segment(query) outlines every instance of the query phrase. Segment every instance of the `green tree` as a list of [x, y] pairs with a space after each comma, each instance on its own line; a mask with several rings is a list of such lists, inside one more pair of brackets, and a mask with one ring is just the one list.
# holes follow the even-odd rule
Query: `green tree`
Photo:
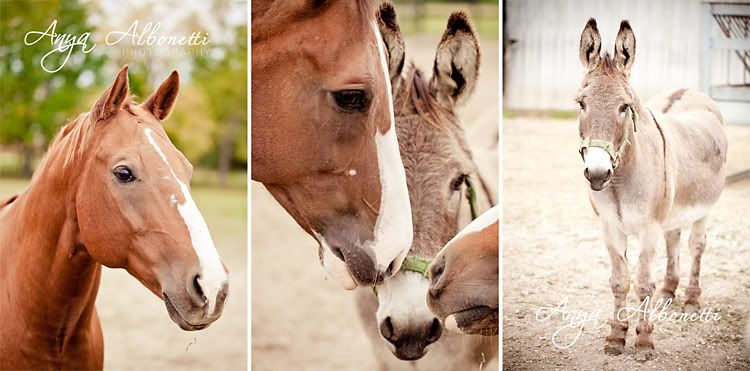
[[[52, 74], [42, 69], [40, 61], [53, 47], [48, 37], [30, 46], [24, 44], [24, 37], [28, 31], [44, 31], [57, 19], [56, 33], [79, 35], [94, 31], [87, 23], [87, 8], [76, 0], [54, 0], [38, 1], [2, 0], [0, 6], [0, 145], [17, 146], [22, 153], [22, 171], [26, 176], [31, 174], [34, 155], [52, 139], [60, 126], [76, 113], [89, 110], [90, 100], [84, 99], [95, 81], [100, 81], [100, 70], [106, 58], [96, 47], [90, 54], [83, 54], [77, 46], [63, 68]], [[60, 66], [65, 55], [61, 53], [50, 57], [45, 63], [52, 66]]]

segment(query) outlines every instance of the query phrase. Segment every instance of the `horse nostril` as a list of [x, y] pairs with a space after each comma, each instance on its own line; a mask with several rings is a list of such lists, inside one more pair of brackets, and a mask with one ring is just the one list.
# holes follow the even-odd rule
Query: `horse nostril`
[[394, 274], [392, 273], [394, 272], [396, 267], [395, 266], [396, 261], [395, 260], [390, 263], [385, 271], [385, 275], [386, 277], [390, 277]]
[[394, 330], [392, 321], [390, 316], [389, 316], [385, 318], [385, 320], [381, 323], [380, 327], [380, 331], [383, 337], [387, 340], [392, 342], [395, 341], [394, 336]]
[[433, 343], [435, 342], [441, 337], [442, 333], [442, 325], [438, 319], [434, 318], [428, 333], [428, 339], [429, 343]]
[[202, 304], [207, 302], [207, 299], [204, 293], [199, 281], [200, 277], [200, 275], [196, 275], [193, 279], [193, 286], [197, 298], [200, 298]]
[[345, 259], [343, 253], [340, 248], [334, 246], [330, 248], [331, 251], [336, 257], [345, 262]]

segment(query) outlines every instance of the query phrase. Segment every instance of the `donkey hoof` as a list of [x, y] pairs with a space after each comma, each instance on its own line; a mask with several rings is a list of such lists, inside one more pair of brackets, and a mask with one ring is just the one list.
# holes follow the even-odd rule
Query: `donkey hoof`
[[651, 360], [655, 358], [656, 356], [656, 352], [653, 348], [647, 347], [636, 347], [635, 360], [639, 362], [646, 362]]
[[686, 304], [684, 309], [684, 313], [689, 314], [694, 314], [698, 313], [700, 309], [700, 305], [697, 303], [690, 303]]
[[662, 288], [659, 292], [657, 298], [663, 300], [661, 301], [665, 302], [668, 300], [672, 300], [670, 301], [674, 302], [675, 296], [674, 292], [671, 292]]
[[624, 342], [620, 342], [608, 341], [605, 345], [604, 350], [605, 354], [611, 355], [615, 356], [623, 354], [625, 350], [625, 346]]

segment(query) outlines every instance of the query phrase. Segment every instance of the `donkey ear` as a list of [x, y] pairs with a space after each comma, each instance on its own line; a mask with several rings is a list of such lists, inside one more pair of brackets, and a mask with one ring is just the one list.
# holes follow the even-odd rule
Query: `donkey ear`
[[480, 54], [478, 38], [472, 28], [467, 15], [462, 11], [452, 13], [449, 19], [446, 30], [437, 49], [433, 70], [433, 75], [430, 85], [431, 93], [436, 97], [439, 104], [445, 108], [451, 110], [465, 101], [473, 91], [478, 77], [480, 61]]
[[128, 65], [124, 65], [120, 71], [112, 84], [103, 94], [95, 104], [91, 111], [92, 117], [94, 122], [107, 119], [117, 113], [123, 106], [129, 94]]
[[627, 20], [623, 20], [620, 25], [620, 28], [617, 35], [615, 43], [614, 63], [617, 70], [623, 74], [626, 78], [630, 75], [631, 68], [634, 62], [636, 43], [635, 36], [633, 31]]
[[377, 14], [377, 18], [380, 32], [386, 47], [386, 51], [388, 56], [388, 65], [391, 82], [395, 86], [400, 76], [403, 69], [405, 57], [405, 44], [397, 19], [395, 10], [390, 3], [386, 2], [379, 7]]
[[153, 114], [158, 120], [163, 120], [169, 116], [176, 100], [179, 90], [179, 73], [174, 69], [168, 77], [160, 86], [142, 105], [145, 109]]
[[601, 44], [601, 37], [597, 27], [596, 19], [590, 18], [582, 32], [580, 40], [579, 53], [580, 60], [582, 64], [587, 72], [593, 70], [598, 64], [600, 60]]

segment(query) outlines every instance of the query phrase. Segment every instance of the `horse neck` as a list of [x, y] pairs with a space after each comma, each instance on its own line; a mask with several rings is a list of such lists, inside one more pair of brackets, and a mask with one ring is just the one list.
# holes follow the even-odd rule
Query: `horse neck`
[[[4, 296], [0, 291], [0, 307], [7, 306], [3, 312], [21, 316], [29, 335], [45, 337], [45, 341], [63, 349], [66, 339], [91, 320], [100, 279], [101, 266], [88, 254], [80, 239], [75, 209], [75, 195], [78, 187], [78, 176], [69, 177], [62, 174], [78, 174], [80, 171], [62, 171], [65, 155], [53, 148], [33, 178], [29, 187], [12, 205], [0, 236], [0, 255], [4, 264], [0, 288], [8, 292]], [[81, 169], [84, 162], [83, 158], [68, 164], [68, 169]], [[2, 297], [9, 298], [4, 303]]]

